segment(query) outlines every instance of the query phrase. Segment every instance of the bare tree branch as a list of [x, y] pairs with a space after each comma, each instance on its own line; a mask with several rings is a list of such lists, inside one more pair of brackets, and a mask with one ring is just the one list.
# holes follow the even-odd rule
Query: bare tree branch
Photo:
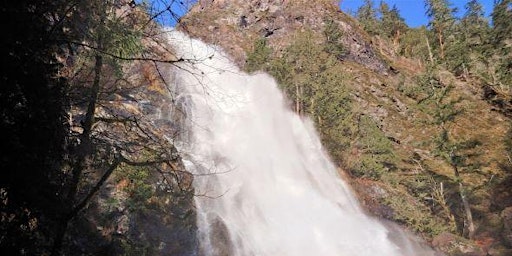
[[110, 166], [105, 172], [100, 179], [87, 195], [80, 203], [75, 206], [68, 216], [69, 220], [70, 220], [76, 216], [88, 203], [91, 199], [99, 190], [108, 179], [116, 168], [118, 167], [121, 162], [119, 158], [115, 158], [113, 162]]

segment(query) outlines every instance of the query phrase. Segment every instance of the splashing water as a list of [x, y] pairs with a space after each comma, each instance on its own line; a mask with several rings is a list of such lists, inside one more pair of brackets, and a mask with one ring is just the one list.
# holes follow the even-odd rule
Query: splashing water
[[192, 60], [180, 64], [175, 73], [177, 81], [173, 89], [176, 94], [175, 102], [184, 114], [187, 134], [182, 136], [183, 143], [180, 147], [187, 170], [195, 174], [196, 203], [198, 216], [199, 237], [201, 241], [201, 254], [210, 255], [405, 255], [435, 255], [430, 251], [407, 241], [393, 242], [390, 236], [400, 232], [391, 232], [380, 222], [364, 214], [347, 184], [341, 180], [334, 165], [330, 162], [324, 151], [311, 123], [290, 111], [273, 78], [265, 74], [248, 75], [242, 72], [220, 51], [197, 40], [190, 39], [181, 32], [172, 31], [168, 39], [182, 58]]

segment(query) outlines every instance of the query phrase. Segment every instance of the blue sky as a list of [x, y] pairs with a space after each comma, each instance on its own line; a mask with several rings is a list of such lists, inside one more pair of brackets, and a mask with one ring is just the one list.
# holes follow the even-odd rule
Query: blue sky
[[[428, 19], [425, 14], [424, 0], [384, 0], [391, 8], [394, 4], [400, 11], [401, 16], [405, 19], [406, 23], [411, 27], [418, 27], [422, 25], [427, 25]], [[341, 4], [340, 6], [343, 11], [353, 14], [363, 3], [363, 0], [341, 0]], [[469, 1], [465, 0], [451, 0], [450, 3], [452, 3], [452, 7], [456, 7], [458, 10], [457, 16], [462, 16], [465, 12], [464, 6]], [[480, 0], [479, 2], [483, 5], [486, 15], [489, 16], [492, 11], [493, 5], [493, 0]], [[380, 2], [380, 0], [374, 0], [376, 7]]]
[[[395, 4], [399, 10], [401, 15], [410, 27], [418, 27], [422, 25], [427, 25], [428, 19], [425, 14], [424, 0], [383, 0], [391, 7]], [[165, 5], [171, 3], [173, 4], [173, 11], [179, 15], [183, 15], [186, 11], [180, 3], [181, 2], [189, 5], [197, 0], [149, 0], [155, 7], [160, 8]], [[352, 14], [365, 2], [362, 0], [341, 0], [340, 6], [343, 11]], [[467, 0], [449, 0], [453, 7], [457, 7], [458, 11], [457, 15], [462, 16], [465, 11], [464, 5], [469, 1]], [[157, 20], [162, 24], [174, 26], [176, 22], [176, 17], [171, 17], [164, 14]], [[489, 16], [492, 11], [494, 0], [480, 0], [479, 2], [483, 5], [486, 15]], [[379, 6], [380, 0], [374, 0], [375, 6]], [[137, 0], [138, 4], [144, 0]]]

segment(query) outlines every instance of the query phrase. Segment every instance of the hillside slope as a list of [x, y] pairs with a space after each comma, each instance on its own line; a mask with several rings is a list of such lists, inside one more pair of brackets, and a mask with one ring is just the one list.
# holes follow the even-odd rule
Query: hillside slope
[[[235, 0], [219, 1], [201, 1], [180, 21], [179, 28], [193, 36], [220, 47], [242, 67], [249, 71], [263, 70], [272, 74], [281, 85], [295, 111], [313, 120], [333, 160], [352, 183], [362, 202], [372, 214], [398, 222], [421, 234], [435, 246], [449, 255], [506, 255], [511, 253], [512, 239], [511, 222], [512, 204], [511, 195], [507, 188], [511, 183], [510, 172], [512, 164], [506, 153], [510, 146], [506, 142], [510, 140], [510, 119], [496, 111], [483, 97], [483, 89], [474, 79], [461, 80], [449, 72], [430, 68], [420, 61], [398, 56], [394, 47], [384, 39], [368, 35], [354, 19], [340, 11], [333, 1]], [[476, 226], [474, 234], [468, 234], [468, 209]]]

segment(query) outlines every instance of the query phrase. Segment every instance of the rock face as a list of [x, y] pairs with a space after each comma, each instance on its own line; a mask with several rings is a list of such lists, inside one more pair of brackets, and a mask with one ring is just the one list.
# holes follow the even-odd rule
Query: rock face
[[[160, 79], [160, 75], [164, 76], [167, 68], [156, 71], [153, 64], [145, 62], [133, 62], [125, 67], [128, 85], [118, 85], [118, 89], [110, 91], [101, 107], [96, 108], [98, 118], [117, 120], [136, 120], [136, 127], [128, 125], [130, 121], [115, 126], [116, 121], [97, 124], [97, 140], [104, 141], [123, 148], [125, 158], [134, 160], [142, 164], [124, 163], [118, 166], [81, 213], [69, 225], [64, 248], [64, 255], [198, 255], [198, 245], [196, 234], [196, 215], [193, 196], [192, 175], [186, 171], [177, 150], [169, 139], [178, 133], [177, 123], [170, 111], [172, 102], [165, 81]], [[151, 161], [154, 153], [152, 149], [164, 150], [156, 153], [168, 152], [171, 157], [164, 162], [146, 165], [144, 161]], [[84, 175], [92, 185], [100, 178], [99, 168]], [[85, 110], [76, 105], [71, 114], [74, 122], [79, 122]], [[161, 148], [152, 148], [152, 141], [165, 146]], [[126, 150], [134, 145], [142, 145], [131, 150]]]
[[351, 60], [372, 70], [384, 74], [388, 72], [389, 67], [372, 47], [370, 41], [363, 34], [352, 18], [339, 11], [335, 2], [326, 0], [314, 1], [301, 0], [297, 1], [277, 0], [252, 0], [248, 1], [241, 0], [201, 1], [186, 16], [182, 18], [179, 27], [194, 37], [200, 38], [207, 43], [219, 45], [234, 58], [239, 65], [243, 66], [245, 59], [245, 54], [250, 48], [255, 40], [265, 37], [273, 48], [282, 49], [293, 40], [294, 32], [308, 28], [314, 31], [322, 31], [326, 21], [331, 18], [345, 33], [341, 43], [349, 50], [343, 58]]
[[[348, 175], [363, 205], [374, 215], [395, 221], [422, 234], [430, 241], [442, 234], [437, 240], [436, 245], [450, 255], [506, 255], [511, 247], [507, 206], [510, 207], [511, 198], [507, 181], [509, 175], [505, 144], [507, 131], [507, 117], [493, 110], [492, 105], [503, 105], [506, 99], [497, 98], [496, 93], [477, 88], [478, 84], [460, 80], [448, 71], [440, 70], [428, 78], [427, 84], [435, 84], [440, 88], [453, 87], [449, 99], [461, 99], [457, 106], [461, 110], [449, 132], [457, 140], [474, 139], [482, 143], [471, 154], [474, 159], [469, 164], [479, 165], [479, 174], [471, 171], [469, 167], [462, 170], [464, 184], [471, 193], [469, 199], [477, 228], [475, 238], [472, 242], [463, 238], [465, 223], [457, 182], [450, 165], [435, 155], [432, 145], [433, 138], [439, 135], [440, 128], [432, 124], [432, 106], [421, 106], [423, 99], [430, 97], [425, 90], [426, 67], [421, 61], [400, 57], [386, 39], [368, 35], [354, 19], [340, 11], [335, 2], [326, 0], [309, 1], [305, 0], [203, 0], [193, 7], [189, 13], [182, 18], [178, 28], [197, 38], [220, 47], [242, 68], [257, 46], [255, 42], [264, 40], [270, 51], [269, 62], [286, 59], [287, 48], [297, 42], [300, 34], [310, 33], [315, 45], [324, 46], [327, 40], [324, 32], [328, 24], [333, 24], [342, 33], [337, 42], [343, 46], [343, 54], [336, 56], [335, 65], [346, 79], [335, 83], [349, 91], [356, 117], [347, 121], [356, 124], [356, 129], [361, 130], [361, 120], [369, 119], [375, 126], [372, 131], [378, 131], [383, 141], [388, 142], [398, 161], [393, 165], [384, 165], [381, 178], [352, 176]], [[340, 155], [331, 152], [333, 160], [346, 170], [364, 154], [361, 136], [353, 139]], [[371, 172], [375, 166], [368, 165], [364, 171]], [[323, 72], [316, 68], [311, 76]], [[302, 65], [294, 68], [302, 71]], [[296, 63], [285, 63], [292, 66]]]

